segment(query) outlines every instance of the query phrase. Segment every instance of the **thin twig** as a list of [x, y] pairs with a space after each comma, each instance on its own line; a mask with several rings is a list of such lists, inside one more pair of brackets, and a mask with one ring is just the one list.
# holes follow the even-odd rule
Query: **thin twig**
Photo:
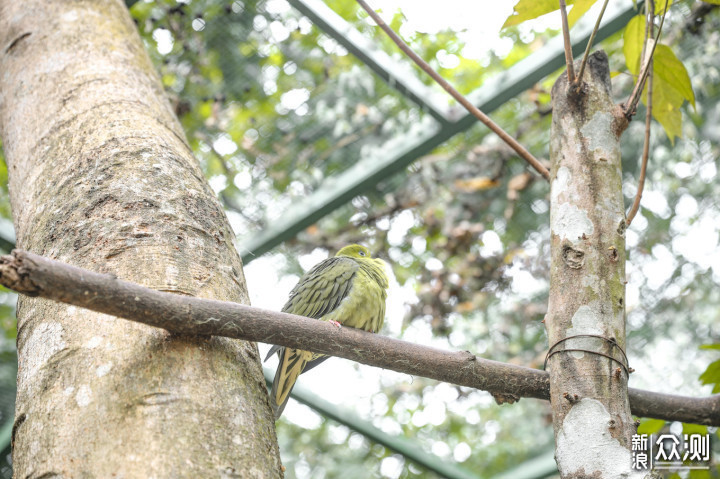
[[631, 118], [635, 114], [635, 110], [645, 83], [652, 62], [650, 60], [653, 56], [661, 34], [668, 8], [667, 9], [668, 0], [665, 1], [665, 9], [659, 26], [658, 33], [655, 38], [651, 49], [633, 90], [625, 105], [625, 114], [627, 118]]
[[397, 46], [456, 100], [480, 121], [496, 134], [526, 161], [539, 173], [548, 180], [550, 179], [550, 173], [535, 157], [516, 140], [495, 123], [486, 115], [470, 102], [444, 79], [438, 73], [433, 70], [431, 66], [415, 53], [377, 14], [364, 0], [357, 0], [358, 4], [364, 9], [377, 24], [394, 42]]
[[575, 82], [579, 90], [582, 83], [582, 79], [591, 48], [596, 34], [599, 30], [600, 24], [609, 1], [610, 0], [605, 0], [596, 22], [595, 26], [591, 34], [587, 44]]
[[[639, 208], [644, 186], [649, 155], [650, 133], [652, 110], [652, 86], [653, 74], [651, 71], [648, 76], [648, 94], [646, 115], [645, 124], [645, 134], [642, 158], [640, 175], [639, 175], [637, 192], [632, 206], [627, 216], [626, 225], [629, 226], [636, 215]], [[650, 61], [652, 64], [652, 59]]]
[[[627, 216], [626, 225], [629, 226], [638, 212], [642, 196], [646, 174], [649, 155], [651, 128], [652, 112], [653, 71], [652, 70], [653, 62], [652, 56], [649, 60], [650, 66], [647, 81], [647, 105], [645, 123], [645, 132], [643, 149], [640, 172], [637, 191], [631, 208]], [[654, 15], [654, 2], [651, 0], [645, 3], [648, 10], [649, 28], [645, 33], [648, 38], [653, 36], [653, 31], [652, 18]]]
[[575, 76], [574, 72], [572, 48], [570, 40], [568, 20], [567, 17], [567, 10], [565, 0], [559, 0], [564, 44], [567, 72], [568, 84], [573, 84], [575, 81]]
[[[502, 394], [543, 399], [549, 399], [549, 377], [545, 371], [480, 358], [469, 352], [451, 352], [366, 332], [349, 327], [338, 328], [324, 321], [227, 302], [157, 291], [117, 278], [113, 275], [93, 272], [20, 250], [14, 250], [12, 255], [0, 256], [0, 284], [25, 294], [49, 299], [165, 329], [175, 334], [197, 336], [218, 336], [271, 343], [336, 356], [395, 371]], [[638, 416], [716, 426], [720, 426], [720, 395], [697, 398], [645, 391], [629, 388], [628, 392], [632, 413]], [[112, 321], [104, 317], [101, 321]]]
[[643, 44], [641, 52], [639, 67], [641, 70], [645, 62], [647, 51], [648, 40], [654, 36], [650, 33], [651, 31], [651, 27], [654, 27], [654, 1], [645, 2], [646, 27]]

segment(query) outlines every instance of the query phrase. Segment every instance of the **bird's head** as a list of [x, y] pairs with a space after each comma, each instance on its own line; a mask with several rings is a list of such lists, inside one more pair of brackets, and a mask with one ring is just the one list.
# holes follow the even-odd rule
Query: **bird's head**
[[363, 258], [367, 259], [371, 258], [369, 250], [365, 247], [361, 245], [354, 244], [352, 245], [346, 246], [337, 252], [336, 256], [343, 256], [362, 259]]

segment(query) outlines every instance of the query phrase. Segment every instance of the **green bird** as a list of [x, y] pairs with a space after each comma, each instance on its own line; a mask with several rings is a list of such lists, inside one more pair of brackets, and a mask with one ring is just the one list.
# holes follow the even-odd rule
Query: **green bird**
[[[374, 332], [380, 331], [384, 320], [388, 281], [382, 260], [372, 258], [367, 248], [360, 245], [350, 245], [341, 249], [336, 255], [319, 263], [304, 275], [290, 293], [290, 297], [281, 311], [330, 322], [338, 326], [342, 325]], [[280, 417], [289, 398], [290, 393], [299, 375], [313, 368], [329, 357], [325, 355], [297, 349], [275, 346], [270, 349], [265, 361], [277, 352], [280, 359], [273, 382], [270, 400], [276, 420]]]

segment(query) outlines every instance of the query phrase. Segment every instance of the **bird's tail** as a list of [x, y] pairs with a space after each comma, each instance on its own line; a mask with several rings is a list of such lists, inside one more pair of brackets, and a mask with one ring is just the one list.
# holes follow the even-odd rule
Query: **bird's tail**
[[313, 354], [307, 351], [299, 350], [291, 348], [281, 348], [279, 352], [280, 360], [275, 375], [270, 396], [270, 400], [274, 415], [276, 420], [280, 417], [288, 401], [290, 393], [298, 377], [304, 370], [307, 364], [312, 359]]

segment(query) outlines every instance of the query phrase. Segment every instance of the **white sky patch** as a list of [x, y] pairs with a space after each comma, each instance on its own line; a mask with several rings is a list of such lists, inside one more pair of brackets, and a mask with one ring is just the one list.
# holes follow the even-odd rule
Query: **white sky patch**
[[297, 110], [299, 107], [307, 102], [310, 96], [309, 90], [304, 88], [297, 88], [282, 94], [280, 99], [281, 105], [285, 108], [289, 110]]
[[172, 34], [168, 29], [158, 28], [153, 31], [152, 37], [156, 41], [157, 45], [157, 50], [161, 55], [165, 55], [171, 52], [174, 44], [174, 40]]
[[480, 249], [480, 255], [484, 257], [491, 257], [499, 254], [504, 251], [504, 246], [498, 234], [494, 230], [490, 230], [483, 233], [481, 237], [482, 245]]
[[647, 280], [647, 285], [652, 289], [656, 290], [662, 286], [671, 277], [673, 272], [677, 265], [674, 255], [670, 251], [665, 245], [658, 244], [653, 247], [652, 252], [652, 258], [640, 267]]
[[251, 187], [253, 179], [249, 171], [239, 171], [233, 179], [233, 182], [238, 189], [243, 190]]
[[661, 218], [666, 219], [668, 218], [671, 212], [664, 194], [655, 190], [647, 190], [643, 191], [642, 206]]
[[322, 417], [309, 407], [299, 403], [295, 402], [292, 408], [288, 406], [282, 414], [290, 421], [305, 429], [316, 429], [322, 424]]
[[211, 187], [216, 194], [224, 190], [227, 186], [227, 177], [224, 175], [216, 175], [211, 177], [208, 181]]
[[[434, 34], [449, 28], [458, 32], [458, 39], [465, 44], [461, 53], [466, 59], [486, 59], [492, 50], [502, 58], [513, 48], [512, 39], [499, 37], [500, 28], [506, 19], [512, 12], [513, 2], [496, 2], [490, 6], [485, 2], [469, 2], [465, 0], [445, 0], [442, 8], [437, 8], [437, 3], [430, 0], [374, 0], [370, 5], [376, 9], [382, 9], [381, 15], [386, 21], [390, 21], [394, 13], [401, 9], [406, 21], [401, 28], [400, 33], [405, 36], [410, 36], [415, 32]], [[557, 18], [535, 21], [536, 28], [546, 29], [546, 25], [556, 27]], [[460, 16], [457, 12], [464, 12]]]
[[243, 268], [247, 281], [251, 304], [254, 306], [276, 311], [280, 311], [288, 297], [291, 290], [297, 283], [299, 277], [292, 275], [284, 275], [280, 277], [279, 273], [285, 266], [285, 258], [280, 254], [266, 255], [256, 259]]
[[683, 194], [678, 201], [675, 207], [675, 211], [677, 215], [685, 217], [691, 217], [698, 213], [698, 204], [695, 198], [688, 194]]
[[426, 251], [427, 242], [424, 237], [420, 237], [418, 236], [413, 239], [412, 244], [412, 249], [415, 254], [420, 254]]
[[204, 30], [206, 24], [204, 20], [200, 18], [197, 18], [193, 20], [191, 24], [192, 28], [196, 31], [200, 31]]
[[317, 248], [310, 253], [311, 254], [301, 255], [298, 259], [300, 264], [304, 271], [307, 271], [320, 262], [328, 258], [330, 256], [326, 250], [319, 248]]
[[717, 169], [715, 163], [708, 162], [702, 165], [699, 169], [699, 173], [700, 177], [705, 183], [709, 183], [715, 179], [717, 173]]
[[450, 53], [443, 49], [442, 49], [437, 52], [436, 57], [439, 63], [442, 68], [451, 69], [456, 68], [460, 63], [460, 59], [456, 54]]
[[432, 257], [427, 260], [425, 264], [425, 268], [429, 271], [439, 271], [443, 269], [444, 267], [443, 263], [438, 259], [434, 257]]
[[454, 447], [453, 453], [453, 457], [456, 462], [463, 462], [467, 460], [471, 455], [472, 451], [469, 445], [465, 442], [461, 442]]
[[402, 244], [408, 231], [415, 223], [414, 215], [410, 210], [405, 210], [392, 219], [389, 231], [388, 232], [388, 241], [391, 245], [396, 246]]
[[675, 173], [679, 178], [684, 179], [689, 177], [693, 175], [694, 171], [693, 166], [689, 163], [684, 162], [680, 162], [675, 165], [674, 169]]
[[511, 287], [514, 294], [518, 295], [519, 299], [528, 299], [541, 292], [542, 291], [547, 289], [547, 281], [543, 279], [537, 279], [519, 262], [514, 262], [511, 267], [506, 270], [505, 275], [512, 278], [512, 282]]
[[228, 155], [232, 154], [239, 148], [231, 138], [229, 134], [223, 132], [213, 143], [213, 147], [219, 154], [224, 155]]
[[442, 441], [435, 441], [431, 447], [433, 454], [442, 458], [448, 457], [451, 451], [450, 448], [446, 442]]
[[274, 21], [269, 25], [271, 35], [276, 43], [279, 43], [286, 40], [289, 36], [289, 31], [282, 22], [278, 21]]
[[382, 459], [380, 466], [380, 472], [383, 478], [398, 478], [403, 470], [404, 461], [393, 455]]
[[684, 233], [675, 235], [672, 240], [672, 249], [674, 253], [682, 255], [687, 260], [695, 263], [704, 268], [709, 266], [720, 267], [720, 251], [718, 248], [718, 242], [719, 238], [717, 228], [717, 219], [709, 215], [705, 215], [690, 227]]

